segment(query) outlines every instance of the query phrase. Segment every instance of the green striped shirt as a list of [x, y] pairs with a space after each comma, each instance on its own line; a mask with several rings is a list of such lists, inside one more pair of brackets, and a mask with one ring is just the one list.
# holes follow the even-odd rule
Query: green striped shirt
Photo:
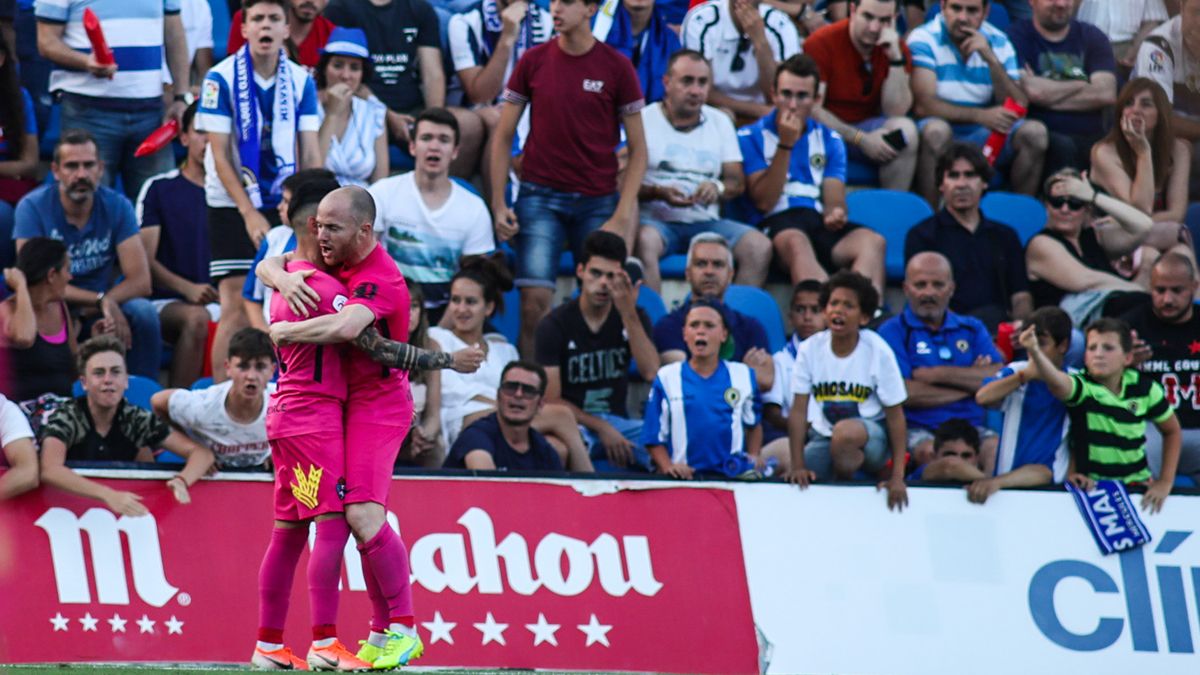
[[1076, 470], [1095, 479], [1113, 479], [1128, 483], [1148, 481], [1151, 477], [1145, 451], [1145, 431], [1147, 419], [1159, 424], [1174, 414], [1160, 384], [1137, 370], [1126, 368], [1122, 375], [1121, 394], [1117, 395], [1085, 373], [1072, 373], [1072, 391], [1066, 402], [1070, 417], [1070, 446], [1076, 462]]

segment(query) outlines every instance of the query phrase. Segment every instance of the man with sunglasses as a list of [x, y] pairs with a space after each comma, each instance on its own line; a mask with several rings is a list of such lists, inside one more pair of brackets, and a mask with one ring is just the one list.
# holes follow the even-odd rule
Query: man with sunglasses
[[974, 399], [985, 379], [995, 375], [1003, 365], [1003, 360], [984, 325], [977, 319], [955, 313], [949, 307], [956, 285], [950, 261], [941, 253], [926, 251], [914, 255], [907, 264], [903, 288], [907, 301], [905, 309], [882, 324], [877, 332], [893, 349], [909, 395], [904, 405], [912, 470], [932, 460], [934, 432], [945, 421], [955, 418], [964, 419], [976, 427], [981, 437], [980, 453], [982, 470], [989, 476], [994, 465], [998, 438], [996, 433], [984, 427], [984, 410]]
[[563, 471], [563, 466], [558, 454], [542, 434], [531, 427], [532, 420], [542, 408], [547, 379], [545, 370], [536, 363], [518, 360], [508, 363], [502, 372], [500, 385], [497, 392], [497, 411], [475, 422], [461, 432], [445, 461], [444, 467], [476, 470]]
[[913, 180], [917, 158], [917, 133], [915, 123], [906, 116], [912, 105], [910, 82], [911, 56], [894, 27], [897, 11], [897, 0], [851, 0], [849, 17], [815, 31], [804, 43], [804, 52], [816, 61], [826, 83], [823, 102], [812, 111], [816, 119], [840, 133], [847, 142], [848, 162], [878, 169], [880, 187], [908, 192]]
[[682, 41], [685, 48], [700, 51], [712, 66], [714, 77], [708, 100], [709, 105], [731, 111], [741, 124], [752, 122], [770, 113], [776, 65], [801, 51], [801, 41], [798, 31], [786, 13], [758, 0], [709, 0], [689, 10], [682, 25]]
[[906, 236], [904, 252], [906, 261], [921, 251], [937, 251], [949, 259], [957, 285], [949, 306], [956, 312], [978, 317], [993, 333], [999, 323], [1011, 319], [1024, 319], [1033, 309], [1023, 249], [1017, 233], [1009, 226], [986, 218], [979, 206], [992, 172], [980, 149], [968, 143], [956, 141], [938, 162], [936, 175], [944, 206], [939, 212], [912, 228]]

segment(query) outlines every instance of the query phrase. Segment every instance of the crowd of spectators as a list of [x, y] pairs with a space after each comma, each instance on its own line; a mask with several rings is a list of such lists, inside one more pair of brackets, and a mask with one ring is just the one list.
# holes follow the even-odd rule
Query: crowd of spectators
[[[31, 21], [13, 23], [0, 2], [0, 331], [9, 373], [0, 404], [0, 499], [45, 482], [134, 515], [142, 505], [69, 469], [73, 461], [183, 462], [167, 485], [179, 502], [208, 470], [269, 470], [264, 422], [277, 360], [268, 335], [272, 274], [259, 275], [259, 263], [295, 250], [297, 229], [314, 222], [317, 200], [291, 204], [305, 184], [365, 186], [376, 203], [375, 234], [413, 289], [409, 342], [434, 351], [483, 350], [479, 370], [413, 373], [414, 420], [399, 463], [429, 469], [645, 473], [681, 479], [782, 477], [792, 482], [878, 480], [892, 508], [906, 504], [906, 480], [959, 482], [977, 503], [1002, 488], [1109, 478], [1147, 485], [1149, 506], [1159, 507], [1178, 476], [1200, 481], [1198, 264], [1188, 214], [1200, 139], [1200, 0], [692, 0], [621, 0], [605, 12], [594, 0], [232, 0], [36, 0], [18, 5]], [[854, 220], [848, 194], [863, 186], [913, 193], [935, 210], [899, 237]], [[985, 206], [989, 190], [1031, 195], [1044, 209], [1044, 228], [1025, 237]], [[667, 257], [685, 253], [683, 300], [654, 321], [641, 300], [664, 292]], [[791, 290], [777, 318], [739, 303], [735, 285]], [[98, 59], [81, 24], [85, 5], [99, 17], [117, 62]], [[178, 124], [178, 141], [147, 155], [134, 149], [167, 120]], [[224, 55], [214, 45], [212, 12], [232, 16]], [[766, 327], [781, 319], [793, 333], [773, 355]], [[888, 278], [888, 250], [903, 250], [903, 280]], [[573, 278], [559, 275], [563, 249], [571, 252]]]

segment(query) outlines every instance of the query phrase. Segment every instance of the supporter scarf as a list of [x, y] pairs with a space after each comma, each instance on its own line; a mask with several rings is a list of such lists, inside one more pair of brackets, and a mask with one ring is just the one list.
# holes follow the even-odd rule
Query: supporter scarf
[[[242, 171], [242, 178], [247, 194], [255, 208], [262, 208], [262, 195], [258, 179], [260, 172], [262, 110], [259, 101], [259, 89], [254, 77], [249, 48], [248, 43], [235, 55], [234, 110], [234, 122], [237, 132], [237, 145]], [[275, 91], [271, 130], [271, 140], [277, 168], [276, 178], [269, 190], [271, 194], [279, 194], [282, 182], [296, 170], [296, 133], [298, 110], [287, 52], [281, 48], [275, 82]]]
[[1092, 491], [1086, 492], [1067, 482], [1066, 487], [1073, 497], [1082, 516], [1102, 554], [1106, 555], [1132, 549], [1149, 543], [1152, 539], [1137, 513], [1136, 509], [1122, 482], [1111, 480], [1099, 480]]
[[[484, 40], [487, 46], [487, 56], [493, 54], [502, 30], [503, 24], [497, 0], [483, 0], [480, 9], [483, 19]], [[533, 45], [534, 29], [533, 24], [540, 16], [535, 5], [531, 2], [520, 27], [516, 43], [514, 47], [513, 63], [518, 62], [526, 50]]]
[[593, 35], [597, 39], [616, 49], [626, 57], [631, 59], [634, 47], [630, 16], [620, 0], [603, 0], [592, 20]]
[[655, 9], [652, 14], [651, 20], [643, 32], [634, 38], [634, 60], [646, 103], [652, 103], [663, 99], [665, 94], [662, 81], [670, 56], [681, 47], [679, 38], [670, 28], [660, 12]]

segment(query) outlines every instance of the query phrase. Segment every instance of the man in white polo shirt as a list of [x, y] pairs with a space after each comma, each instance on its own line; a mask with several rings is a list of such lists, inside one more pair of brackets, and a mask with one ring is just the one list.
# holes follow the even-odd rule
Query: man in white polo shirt
[[684, 47], [702, 53], [709, 61], [715, 75], [708, 101], [710, 105], [732, 111], [741, 123], [753, 122], [774, 110], [770, 104], [776, 65], [801, 50], [801, 39], [791, 19], [783, 12], [757, 0], [709, 0], [692, 8], [685, 17], [682, 31]]

